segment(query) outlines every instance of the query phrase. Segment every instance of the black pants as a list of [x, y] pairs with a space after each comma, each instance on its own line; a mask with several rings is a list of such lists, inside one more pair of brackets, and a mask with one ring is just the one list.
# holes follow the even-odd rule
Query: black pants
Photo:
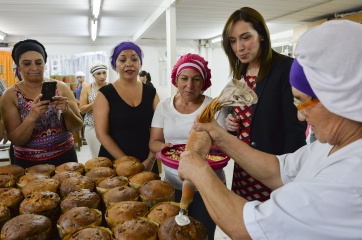
[[[214, 222], [208, 212], [201, 196], [199, 192], [197, 190], [194, 195], [194, 198], [188, 209], [188, 215], [194, 218], [199, 221], [207, 228], [208, 232], [208, 240], [214, 240], [214, 238], [216, 226], [215, 222]], [[180, 202], [182, 193], [182, 191], [176, 189], [175, 192], [175, 200], [176, 202]]]
[[78, 162], [76, 151], [74, 147], [72, 147], [72, 148], [63, 154], [59, 156], [48, 160], [40, 161], [31, 161], [18, 158], [15, 155], [13, 163], [14, 164], [18, 165], [24, 168], [27, 168], [35, 165], [44, 164], [51, 164], [57, 166], [67, 162]]

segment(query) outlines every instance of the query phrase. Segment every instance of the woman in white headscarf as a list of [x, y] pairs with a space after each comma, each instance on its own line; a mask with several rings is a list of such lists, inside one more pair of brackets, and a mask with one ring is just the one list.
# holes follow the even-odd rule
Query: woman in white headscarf
[[213, 143], [232, 158], [252, 176], [274, 190], [269, 200], [263, 202], [247, 200], [230, 192], [216, 176], [208, 164], [194, 152], [184, 152], [181, 156], [179, 168], [179, 176], [192, 181], [199, 191], [211, 216], [220, 228], [233, 239], [361, 239], [362, 235], [362, 89], [362, 43], [362, 25], [357, 23], [345, 20], [332, 20], [310, 30], [299, 39], [295, 51], [296, 58], [291, 69], [290, 78], [295, 104], [298, 110], [298, 119], [307, 121], [311, 126], [318, 140], [292, 153], [277, 156], [259, 151], [238, 140], [214, 122], [205, 124], [197, 123], [194, 129], [207, 131], [213, 139]]
[[90, 68], [90, 72], [94, 79], [94, 82], [84, 85], [81, 91], [80, 100], [80, 110], [81, 114], [85, 114], [84, 119], [84, 124], [85, 128], [84, 135], [91, 152], [91, 157], [94, 158], [98, 157], [99, 150], [101, 145], [99, 141], [96, 136], [95, 128], [94, 124], [93, 107], [96, 96], [100, 88], [107, 85], [106, 78], [107, 80], [107, 66], [103, 63], [99, 61], [94, 61]]

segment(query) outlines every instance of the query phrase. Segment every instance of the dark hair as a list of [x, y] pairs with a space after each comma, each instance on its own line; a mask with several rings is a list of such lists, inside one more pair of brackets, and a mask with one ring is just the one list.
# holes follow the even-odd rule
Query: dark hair
[[16, 65], [19, 66], [19, 60], [21, 55], [26, 52], [31, 51], [35, 51], [39, 53], [43, 56], [44, 62], [45, 64], [47, 60], [47, 54], [45, 48], [41, 43], [36, 40], [30, 39], [26, 39], [15, 44], [12, 51], [12, 57]]
[[150, 73], [147, 72], [147, 71], [141, 70], [143, 71], [139, 72], [139, 76], [141, 77], [146, 76], [147, 81], [150, 82], [151, 82], [151, 77]]
[[247, 68], [248, 64], [244, 64], [240, 62], [238, 58], [232, 49], [229, 39], [230, 33], [236, 22], [240, 21], [244, 21], [251, 24], [252, 28], [256, 30], [263, 40], [260, 45], [261, 53], [258, 60], [260, 61], [260, 68], [257, 80], [263, 79], [267, 75], [271, 68], [273, 49], [272, 51], [269, 31], [265, 21], [263, 17], [259, 12], [254, 9], [248, 7], [244, 7], [235, 11], [228, 19], [224, 27], [222, 34], [222, 45], [225, 52], [227, 56], [229, 61], [230, 71], [233, 76], [233, 78], [240, 79], [241, 75], [246, 73]]

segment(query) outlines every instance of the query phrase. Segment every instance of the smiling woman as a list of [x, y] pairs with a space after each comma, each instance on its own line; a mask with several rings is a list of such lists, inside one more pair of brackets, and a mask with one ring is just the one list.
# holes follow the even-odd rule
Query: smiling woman
[[159, 101], [156, 89], [139, 81], [138, 76], [142, 63], [143, 53], [139, 46], [132, 42], [122, 42], [113, 49], [111, 60], [111, 64], [113, 69], [119, 74], [119, 78], [111, 83], [101, 88], [94, 103], [93, 112], [97, 137], [101, 144], [99, 155], [101, 157], [106, 157], [112, 160], [118, 159], [124, 156], [133, 156], [139, 159], [149, 171], [153, 169], [154, 172], [158, 173], [156, 166], [153, 159], [154, 154], [150, 151], [148, 146], [150, 133], [150, 128], [154, 110]]

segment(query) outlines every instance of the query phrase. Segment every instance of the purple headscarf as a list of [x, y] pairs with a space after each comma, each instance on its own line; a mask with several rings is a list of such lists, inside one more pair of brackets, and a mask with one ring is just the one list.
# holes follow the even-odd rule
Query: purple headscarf
[[137, 54], [139, 56], [141, 65], [142, 65], [143, 53], [139, 46], [136, 44], [132, 42], [120, 42], [113, 50], [113, 52], [111, 56], [111, 64], [112, 68], [116, 71], [116, 61], [119, 54], [124, 50], [134, 50]]
[[291, 67], [290, 74], [290, 84], [297, 89], [302, 92], [312, 97], [313, 98], [317, 98], [317, 97], [313, 91], [305, 75], [304, 71], [302, 67], [297, 60], [298, 59], [294, 59], [294, 61]]

